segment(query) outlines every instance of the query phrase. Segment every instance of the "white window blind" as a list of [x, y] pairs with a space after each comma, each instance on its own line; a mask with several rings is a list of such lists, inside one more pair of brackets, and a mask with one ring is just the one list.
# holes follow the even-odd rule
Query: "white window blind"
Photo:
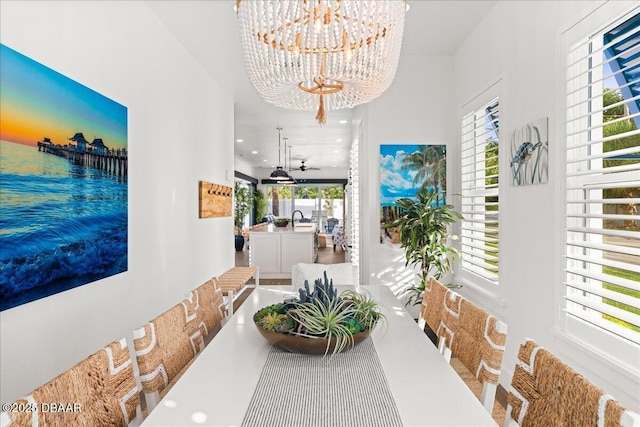
[[640, 114], [640, 16], [636, 10], [635, 15], [625, 17], [607, 28], [571, 46], [567, 57], [566, 204], [566, 254], [565, 309], [568, 316], [586, 322], [597, 329], [640, 345], [640, 217], [637, 210], [640, 206]]
[[479, 276], [493, 284], [498, 284], [499, 235], [498, 231], [499, 207], [499, 103], [497, 98], [464, 116], [462, 120], [461, 139], [462, 146], [461, 155], [461, 175], [462, 213], [464, 217], [461, 226], [461, 234], [462, 270]]

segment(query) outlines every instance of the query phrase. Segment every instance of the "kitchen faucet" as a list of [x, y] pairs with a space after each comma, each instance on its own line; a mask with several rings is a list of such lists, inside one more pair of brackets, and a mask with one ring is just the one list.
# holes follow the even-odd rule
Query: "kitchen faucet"
[[294, 217], [296, 212], [299, 212], [301, 216], [302, 219], [304, 219], [304, 214], [299, 210], [294, 210], [292, 214], [291, 220], [292, 228], [296, 227], [295, 226]]

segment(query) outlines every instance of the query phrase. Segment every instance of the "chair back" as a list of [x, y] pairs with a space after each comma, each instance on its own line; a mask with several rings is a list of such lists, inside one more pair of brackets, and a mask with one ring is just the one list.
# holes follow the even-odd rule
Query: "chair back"
[[140, 380], [145, 394], [147, 406], [152, 410], [160, 399], [160, 393], [169, 386], [170, 382], [178, 377], [204, 346], [203, 338], [200, 330], [196, 302], [193, 298], [178, 304], [133, 332], [135, 353], [140, 375]]
[[326, 232], [328, 233], [332, 233], [334, 229], [334, 227], [338, 224], [340, 220], [336, 218], [329, 218], [327, 221], [327, 225]]
[[359, 282], [358, 273], [357, 269], [352, 263], [323, 264], [297, 263], [292, 268], [292, 289], [296, 291], [304, 286], [304, 282], [306, 279], [311, 287], [316, 279], [323, 279], [325, 271], [329, 280], [332, 280], [334, 285], [352, 285], [356, 286]]
[[72, 426], [127, 426], [139, 425], [142, 419], [140, 408], [140, 394], [136, 382], [131, 358], [125, 338], [110, 344], [38, 388], [15, 403], [23, 407], [34, 408], [34, 412], [25, 411], [8, 413], [13, 426], [67, 427]]
[[216, 279], [211, 279], [192, 291], [193, 297], [197, 302], [198, 319], [197, 320], [202, 336], [206, 339], [211, 332], [215, 330], [225, 317], [226, 310], [226, 306], [224, 302], [223, 294]]
[[441, 340], [445, 357], [449, 362], [452, 354], [469, 370], [482, 385], [482, 390], [480, 398], [487, 411], [491, 413], [493, 409], [497, 387], [499, 380], [506, 341], [507, 325], [474, 304], [453, 291], [448, 291], [445, 301], [445, 317], [438, 332]]
[[425, 284], [425, 290], [420, 311], [419, 324], [422, 329], [425, 324], [435, 333], [437, 332], [443, 322], [445, 315], [444, 308], [446, 295], [449, 290], [437, 280], [432, 277]]
[[507, 325], [469, 301], [463, 298], [460, 305], [460, 310], [458, 314], [458, 324], [457, 331], [451, 341], [451, 350], [470, 371], [474, 373], [476, 378], [482, 383], [486, 381], [494, 384], [498, 384], [506, 341]]
[[637, 414], [627, 410], [609, 395], [605, 393], [552, 354], [532, 340], [526, 340], [520, 347], [509, 394], [505, 425], [509, 425], [514, 419], [520, 427], [535, 426], [621, 427], [640, 426], [640, 418]]
[[449, 363], [452, 353], [469, 370], [482, 385], [480, 399], [487, 410], [492, 411], [499, 379], [506, 340], [507, 325], [455, 292], [448, 289], [435, 279], [431, 278], [425, 287], [425, 292], [421, 309], [421, 317], [430, 328], [434, 331], [437, 338], [439, 349]]

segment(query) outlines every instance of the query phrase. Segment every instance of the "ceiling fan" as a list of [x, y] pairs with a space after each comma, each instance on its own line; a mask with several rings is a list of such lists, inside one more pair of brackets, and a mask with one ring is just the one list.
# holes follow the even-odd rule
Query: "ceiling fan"
[[299, 167], [291, 169], [288, 170], [290, 171], [299, 170], [303, 172], [309, 170], [322, 170], [319, 168], [313, 167], [309, 167], [305, 165], [305, 161], [301, 161], [301, 165]]

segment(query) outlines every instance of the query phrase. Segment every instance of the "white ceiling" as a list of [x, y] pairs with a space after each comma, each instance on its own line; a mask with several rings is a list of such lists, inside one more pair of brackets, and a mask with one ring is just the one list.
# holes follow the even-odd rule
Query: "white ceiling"
[[[151, 9], [191, 54], [234, 100], [235, 110], [234, 140], [241, 138], [244, 142], [234, 142], [236, 155], [256, 168], [271, 168], [278, 163], [278, 126], [283, 128], [282, 137], [287, 137], [291, 149], [292, 167], [298, 167], [301, 160], [306, 160], [306, 166], [322, 168], [324, 176], [335, 178], [346, 178], [346, 176], [331, 176], [331, 170], [335, 167], [343, 171], [348, 167], [348, 153], [351, 140], [350, 125], [352, 110], [327, 111], [327, 124], [321, 128], [314, 120], [315, 113], [285, 110], [268, 104], [260, 98], [249, 81], [243, 64], [237, 21], [233, 7], [236, 0], [217, 0], [169, 1], [160, 0], [146, 2]], [[497, 1], [409, 0], [410, 8], [406, 16], [402, 50], [402, 54], [452, 54]], [[281, 148], [281, 164], [285, 163], [284, 146]], [[295, 178], [303, 177], [299, 171]]]

